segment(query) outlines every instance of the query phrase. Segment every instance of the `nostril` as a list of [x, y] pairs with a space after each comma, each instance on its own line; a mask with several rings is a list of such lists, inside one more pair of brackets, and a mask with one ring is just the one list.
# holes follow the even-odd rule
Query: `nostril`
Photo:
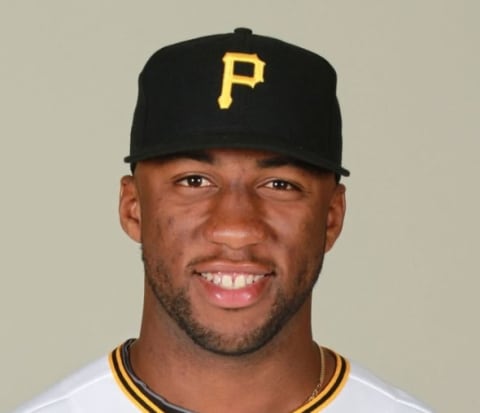
[[238, 220], [234, 221], [230, 220], [226, 220], [218, 221], [218, 220], [206, 229], [206, 236], [209, 241], [218, 244], [222, 244], [234, 249], [238, 249], [250, 245], [256, 244], [264, 240], [266, 232], [263, 225], [256, 220]]

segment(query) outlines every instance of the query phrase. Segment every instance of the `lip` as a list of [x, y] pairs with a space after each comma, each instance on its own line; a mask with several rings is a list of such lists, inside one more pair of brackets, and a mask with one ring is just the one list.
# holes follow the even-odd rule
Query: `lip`
[[[210, 261], [195, 265], [194, 272], [202, 295], [206, 301], [215, 307], [225, 309], [238, 309], [250, 307], [259, 301], [269, 288], [271, 277], [275, 275], [271, 267], [258, 263], [247, 262]], [[230, 289], [203, 278], [202, 274], [217, 274], [228, 275], [234, 279], [241, 276], [246, 277], [251, 276], [256, 278], [256, 282], [245, 285], [241, 288]]]
[[193, 271], [198, 274], [203, 273], [219, 273], [240, 274], [263, 275], [274, 275], [274, 272], [272, 268], [264, 264], [253, 262], [239, 262], [223, 261], [217, 260], [219, 261], [211, 261], [200, 263], [194, 266]]
[[266, 292], [270, 283], [270, 277], [266, 276], [259, 281], [239, 289], [232, 290], [223, 288], [207, 280], [198, 275], [198, 283], [201, 288], [202, 295], [211, 306], [223, 309], [240, 309], [250, 307], [259, 302]]

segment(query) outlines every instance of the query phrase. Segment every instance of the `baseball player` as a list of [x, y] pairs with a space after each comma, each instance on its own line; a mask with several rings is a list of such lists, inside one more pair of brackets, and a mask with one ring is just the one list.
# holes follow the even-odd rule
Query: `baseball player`
[[133, 240], [141, 244], [145, 275], [144, 313], [139, 338], [126, 340], [107, 356], [82, 369], [16, 411], [20, 413], [113, 413], [156, 412], [263, 413], [267, 412], [384, 413], [428, 413], [430, 409], [343, 356], [314, 342], [311, 330], [312, 289], [320, 273], [325, 253], [333, 246], [342, 229], [345, 210], [345, 188], [339, 178], [350, 174], [341, 164], [342, 147], [341, 118], [336, 93], [336, 73], [330, 64], [319, 55], [273, 38], [256, 35], [243, 27], [230, 34], [214, 35], [178, 43], [159, 50], [149, 59], [139, 77], [139, 90], [131, 134], [130, 154], [125, 158], [133, 173], [121, 179], [120, 218], [123, 229]]

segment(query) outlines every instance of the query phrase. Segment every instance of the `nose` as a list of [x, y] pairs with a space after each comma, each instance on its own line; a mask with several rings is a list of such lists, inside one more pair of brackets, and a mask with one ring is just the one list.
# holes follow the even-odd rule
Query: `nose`
[[217, 195], [209, 212], [209, 217], [205, 226], [205, 236], [210, 242], [223, 245], [236, 250], [249, 246], [257, 244], [265, 240], [267, 233], [267, 226], [264, 220], [264, 216], [265, 212], [260, 199], [247, 191], [241, 191], [233, 189], [223, 191]]

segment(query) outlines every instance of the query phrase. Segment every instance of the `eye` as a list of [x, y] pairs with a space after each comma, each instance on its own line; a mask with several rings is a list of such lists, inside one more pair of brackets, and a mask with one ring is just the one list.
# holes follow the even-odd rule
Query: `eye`
[[206, 178], [200, 175], [191, 175], [186, 177], [185, 177], [176, 181], [176, 184], [181, 185], [179, 186], [198, 188], [203, 187], [207, 187], [212, 186], [212, 183]]
[[298, 190], [297, 186], [287, 181], [280, 179], [275, 179], [270, 181], [265, 184], [265, 187], [276, 190], [283, 191], [291, 191]]

